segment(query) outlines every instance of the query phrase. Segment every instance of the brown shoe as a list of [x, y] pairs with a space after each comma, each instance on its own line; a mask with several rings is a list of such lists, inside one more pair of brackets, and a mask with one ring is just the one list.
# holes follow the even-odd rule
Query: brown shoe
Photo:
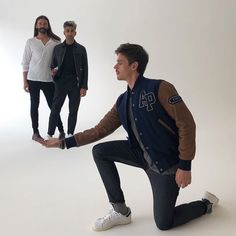
[[40, 135], [39, 133], [34, 133], [32, 137], [32, 141], [33, 140], [37, 142], [41, 142], [40, 143], [44, 141], [44, 140]]

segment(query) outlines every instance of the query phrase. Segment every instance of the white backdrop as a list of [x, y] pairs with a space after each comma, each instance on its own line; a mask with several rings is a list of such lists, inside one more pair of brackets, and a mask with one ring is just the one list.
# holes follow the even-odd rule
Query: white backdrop
[[194, 114], [201, 126], [215, 125], [232, 122], [236, 111], [233, 111], [236, 85], [235, 78], [235, 52], [236, 31], [234, 26], [235, 20], [235, 0], [151, 0], [147, 1], [137, 0], [122, 0], [118, 1], [112, 0], [72, 0], [64, 2], [42, 0], [38, 3], [28, 0], [22, 1], [0, 1], [0, 30], [1, 100], [1, 110], [5, 111], [1, 117], [1, 121], [7, 121], [28, 112], [28, 98], [22, 89], [22, 81], [21, 60], [25, 42], [33, 33], [33, 26], [36, 16], [43, 14], [49, 17], [53, 31], [63, 38], [62, 25], [65, 20], [75, 20], [78, 24], [77, 40], [87, 47], [89, 63], [89, 88], [88, 95], [82, 102], [80, 114], [81, 124], [91, 120], [97, 121], [97, 117], [104, 113], [114, 102], [118, 94], [125, 89], [126, 84], [117, 82], [113, 68], [115, 61], [114, 50], [122, 43], [128, 42], [142, 44], [150, 54], [150, 62], [147, 68], [146, 76], [154, 78], [161, 78], [173, 82]]
[[[137, 0], [96, 0], [72, 0], [64, 2], [42, 0], [38, 3], [27, 0], [23, 2], [14, 0], [0, 2], [0, 54], [1, 76], [0, 101], [1, 112], [0, 125], [2, 136], [24, 132], [31, 137], [31, 126], [29, 114], [29, 96], [22, 90], [22, 77], [21, 60], [26, 40], [32, 36], [35, 18], [39, 15], [43, 14], [49, 17], [53, 31], [63, 38], [62, 29], [63, 22], [67, 20], [75, 20], [78, 24], [78, 31], [76, 39], [87, 48], [89, 64], [89, 89], [87, 95], [82, 101], [80, 106], [77, 130], [82, 130], [95, 124], [111, 107], [119, 94], [127, 88], [125, 82], [117, 82], [113, 67], [116, 61], [114, 50], [122, 43], [128, 42], [141, 44], [149, 52], [150, 60], [145, 75], [152, 78], [159, 78], [167, 80], [174, 84], [192, 112], [196, 121], [198, 130], [198, 151], [204, 150], [205, 139], [211, 147], [211, 140], [218, 145], [211, 150], [211, 155], [219, 154], [226, 155], [230, 147], [223, 147], [235, 142], [236, 120], [235, 102], [236, 76], [235, 70], [236, 58], [235, 44], [236, 40], [236, 32], [234, 24], [236, 20], [236, 0], [151, 0], [147, 1]], [[45, 103], [45, 99], [41, 95], [40, 118], [40, 129], [43, 135], [46, 134], [49, 111]], [[68, 109], [67, 104], [65, 104], [62, 113], [65, 125]]]
[[[234, 155], [236, 125], [235, 93], [236, 89], [236, 26], [236, 0], [230, 0], [72, 0], [64, 1], [0, 0], [0, 64], [1, 70], [0, 103], [0, 184], [1, 188], [0, 201], [1, 236], [30, 235], [78, 235], [78, 230], [84, 230], [81, 235], [89, 235], [88, 221], [98, 213], [105, 213], [105, 198], [101, 197], [104, 192], [93, 164], [87, 156], [91, 157], [91, 148], [71, 149], [62, 153], [58, 150], [47, 150], [30, 141], [32, 133], [29, 111], [29, 95], [23, 91], [21, 60], [26, 40], [33, 36], [34, 22], [37, 16], [43, 14], [49, 17], [53, 31], [63, 38], [62, 27], [65, 20], [75, 20], [78, 25], [77, 41], [87, 48], [89, 64], [89, 89], [86, 97], [82, 99], [78, 120], [77, 130], [83, 130], [96, 124], [113, 105], [118, 95], [126, 89], [126, 83], [117, 81], [113, 67], [116, 62], [115, 49], [122, 43], [128, 42], [141, 44], [149, 52], [150, 60], [145, 75], [151, 78], [161, 78], [173, 83], [193, 114], [197, 125], [197, 153], [193, 168], [194, 181], [191, 192], [184, 191], [185, 194], [200, 194], [209, 187], [219, 196], [223, 207], [218, 213], [218, 221], [214, 217], [200, 226], [196, 223], [196, 231], [192, 231], [191, 224], [186, 234], [198, 235], [200, 227], [206, 233], [211, 229], [213, 235], [224, 235], [224, 228], [235, 232], [235, 203], [236, 193], [231, 187], [235, 178], [236, 165]], [[130, 235], [143, 235], [144, 224], [139, 225], [145, 215], [152, 211], [146, 211], [146, 204], [140, 209], [140, 202], [151, 197], [143, 195], [146, 191], [135, 193], [136, 188], [130, 188], [137, 178], [130, 170], [126, 173], [131, 177], [126, 179], [130, 197], [134, 196], [137, 202], [136, 213], [141, 209], [140, 219], [136, 218]], [[43, 95], [41, 96], [40, 113], [40, 130], [42, 135], [46, 136], [49, 112]], [[86, 211], [79, 223], [83, 225], [77, 229], [78, 208]], [[152, 220], [148, 220], [147, 229], [154, 232], [147, 235], [157, 235]], [[65, 126], [68, 109], [66, 102], [61, 112]], [[98, 205], [94, 200], [90, 188], [95, 189], [97, 196], [102, 199]], [[139, 180], [139, 188], [145, 189], [146, 183]], [[74, 234], [63, 234], [64, 230], [74, 230]], [[173, 232], [177, 235], [183, 235], [182, 230]], [[126, 136], [123, 131], [117, 134], [122, 137]], [[215, 227], [208, 226], [214, 220]], [[91, 204], [84, 203], [83, 198]], [[228, 224], [223, 228], [221, 223]], [[81, 196], [81, 190], [86, 194]]]
[[[122, 82], [117, 82], [113, 68], [116, 58], [114, 51], [121, 43], [129, 42], [143, 45], [149, 53], [150, 59], [145, 76], [153, 78], [159, 78], [167, 80], [174, 84], [194, 115], [198, 129], [198, 138], [202, 133], [209, 142], [213, 137], [218, 144], [224, 139], [234, 140], [236, 111], [235, 110], [235, 97], [236, 82], [235, 77], [236, 52], [235, 48], [236, 32], [234, 24], [236, 20], [235, 10], [236, 2], [232, 0], [153, 0], [146, 1], [140, 0], [96, 0], [72, 0], [64, 2], [42, 0], [38, 3], [28, 0], [22, 2], [14, 0], [0, 2], [0, 54], [1, 76], [0, 104], [1, 110], [0, 125], [1, 131], [7, 134], [28, 130], [31, 136], [31, 126], [29, 114], [29, 96], [22, 90], [22, 77], [21, 60], [26, 40], [33, 35], [33, 27], [36, 16], [43, 14], [49, 17], [53, 31], [63, 38], [62, 29], [63, 22], [67, 20], [75, 20], [78, 24], [78, 31], [76, 39], [87, 48], [89, 64], [89, 88], [87, 96], [81, 101], [77, 130], [82, 130], [95, 124], [113, 104], [120, 93], [126, 88], [126, 84]], [[40, 110], [40, 129], [46, 134], [49, 111], [42, 95]], [[68, 109], [66, 104], [61, 112], [65, 123]]]

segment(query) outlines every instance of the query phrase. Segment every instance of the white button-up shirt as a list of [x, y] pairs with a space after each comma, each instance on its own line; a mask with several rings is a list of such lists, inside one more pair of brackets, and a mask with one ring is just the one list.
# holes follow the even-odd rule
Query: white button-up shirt
[[50, 82], [54, 81], [52, 79], [50, 66], [52, 58], [53, 50], [56, 45], [60, 43], [59, 41], [55, 41], [51, 39], [44, 45], [42, 41], [34, 37], [35, 38], [28, 39], [26, 43], [22, 61], [23, 72], [28, 72], [27, 80], [46, 82]]

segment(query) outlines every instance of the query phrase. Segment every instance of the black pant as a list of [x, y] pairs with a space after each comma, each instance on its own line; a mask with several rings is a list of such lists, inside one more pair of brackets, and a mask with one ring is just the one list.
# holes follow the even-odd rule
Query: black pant
[[[38, 127], [38, 120], [39, 114], [38, 110], [40, 101], [40, 90], [42, 90], [44, 94], [48, 105], [51, 110], [52, 105], [55, 88], [53, 82], [46, 82], [34, 81], [28, 80], [30, 97], [31, 103], [30, 111], [32, 123], [33, 132], [36, 133], [38, 133], [39, 132]], [[60, 132], [64, 132], [63, 129], [63, 125], [61, 120], [59, 116], [59, 118], [57, 123], [58, 129]]]
[[[153, 194], [153, 204], [154, 217], [157, 227], [162, 230], [166, 230], [183, 224], [191, 220], [201, 216], [206, 213], [206, 205], [200, 200], [177, 206], [175, 206], [179, 191], [178, 187], [175, 180], [175, 175], [162, 175], [155, 172], [148, 168], [147, 164], [143, 157], [143, 153], [141, 149], [131, 149], [129, 145], [128, 141], [112, 141], [98, 144], [93, 147], [93, 153], [94, 159], [103, 182], [110, 202], [113, 203], [121, 203], [125, 202], [124, 196], [120, 184], [120, 178], [116, 166], [114, 162], [118, 162], [144, 169], [150, 181]], [[138, 186], [138, 182], [134, 183]]]
[[68, 122], [68, 126], [67, 133], [70, 134], [74, 134], [75, 127], [77, 122], [77, 116], [80, 103], [80, 89], [77, 85], [77, 80], [73, 80], [66, 82], [62, 80], [55, 84], [55, 91], [51, 113], [49, 119], [48, 135], [53, 135], [55, 131], [56, 125], [60, 116], [61, 109], [63, 105], [67, 95], [68, 95], [69, 101], [69, 109]]

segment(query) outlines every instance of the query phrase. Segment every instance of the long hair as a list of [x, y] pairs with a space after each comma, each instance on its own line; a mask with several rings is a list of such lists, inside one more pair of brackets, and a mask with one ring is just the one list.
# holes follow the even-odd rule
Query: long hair
[[47, 33], [49, 37], [55, 40], [60, 41], [61, 41], [61, 38], [52, 32], [51, 26], [49, 20], [46, 16], [42, 15], [40, 16], [38, 16], [35, 21], [34, 28], [34, 37], [38, 35], [38, 29], [36, 27], [38, 20], [43, 19], [47, 21], [48, 23], [48, 29]]

